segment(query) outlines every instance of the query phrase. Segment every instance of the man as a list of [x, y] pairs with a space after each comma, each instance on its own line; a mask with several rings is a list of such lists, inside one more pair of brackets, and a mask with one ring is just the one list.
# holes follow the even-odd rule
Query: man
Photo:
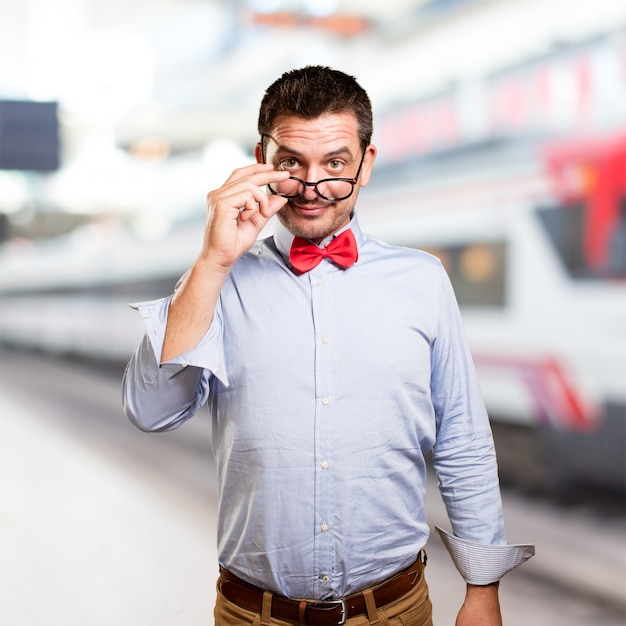
[[[432, 625], [431, 608], [424, 576], [424, 548], [429, 532], [424, 510], [426, 466], [424, 455], [431, 450], [454, 535], [439, 531], [467, 583], [466, 599], [458, 615], [458, 626], [500, 626], [498, 579], [532, 553], [531, 546], [506, 546], [492, 436], [478, 389], [452, 289], [438, 259], [416, 250], [393, 247], [360, 232], [355, 210], [359, 189], [369, 181], [377, 150], [371, 143], [372, 119], [370, 99], [354, 78], [326, 67], [310, 67], [286, 73], [268, 88], [260, 108], [256, 164], [236, 170], [220, 188], [208, 194], [206, 227], [201, 252], [171, 298], [137, 305], [147, 325], [147, 334], [128, 366], [123, 383], [126, 415], [142, 430], [163, 431], [178, 427], [207, 401], [213, 420], [213, 438], [219, 485], [218, 553], [221, 567], [215, 615], [217, 624], [407, 624]], [[274, 236], [257, 242], [261, 230], [274, 214], [278, 219]]]

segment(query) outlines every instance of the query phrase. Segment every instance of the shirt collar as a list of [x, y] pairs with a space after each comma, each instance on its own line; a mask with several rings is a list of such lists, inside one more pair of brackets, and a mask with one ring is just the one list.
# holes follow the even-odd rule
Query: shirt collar
[[[290, 248], [295, 237], [277, 218], [274, 233], [274, 241], [282, 257], [290, 268], [289, 258]], [[324, 248], [338, 235], [346, 230], [351, 229], [355, 237], [359, 250], [361, 247], [363, 237], [356, 214], [354, 211], [351, 221], [347, 225], [323, 240], [318, 246]]]

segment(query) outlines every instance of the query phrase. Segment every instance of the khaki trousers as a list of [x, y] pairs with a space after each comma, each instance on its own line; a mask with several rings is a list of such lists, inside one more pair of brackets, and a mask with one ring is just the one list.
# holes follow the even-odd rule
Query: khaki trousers
[[[433, 626], [432, 617], [432, 607], [428, 592], [428, 588], [424, 575], [419, 582], [406, 594], [395, 601], [383, 607], [376, 609], [371, 589], [365, 590], [363, 594], [366, 601], [367, 613], [349, 619], [345, 622], [346, 626], [366, 626], [372, 624], [383, 626]], [[243, 625], [264, 626], [291, 626], [299, 622], [285, 621], [270, 617], [270, 612], [272, 593], [265, 592], [262, 613], [255, 613], [245, 609], [227, 600], [220, 591], [218, 581], [216, 606], [214, 612], [215, 620], [215, 626], [239, 626]]]

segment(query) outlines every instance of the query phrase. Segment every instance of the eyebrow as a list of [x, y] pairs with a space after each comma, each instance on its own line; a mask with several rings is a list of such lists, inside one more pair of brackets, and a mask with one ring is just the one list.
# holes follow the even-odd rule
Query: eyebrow
[[[352, 158], [355, 158], [350, 150], [347, 146], [343, 146], [327, 153], [323, 156], [328, 159], [347, 154]], [[285, 145], [277, 144], [277, 154], [282, 153], [287, 153], [293, 155], [297, 157], [301, 157], [306, 156], [301, 152], [291, 148]]]

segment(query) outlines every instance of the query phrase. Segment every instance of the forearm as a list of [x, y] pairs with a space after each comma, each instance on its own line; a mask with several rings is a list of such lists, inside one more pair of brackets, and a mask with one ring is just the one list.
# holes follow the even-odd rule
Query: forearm
[[211, 257], [200, 257], [191, 268], [174, 294], [170, 304], [166, 329], [161, 355], [160, 363], [165, 363], [193, 349], [206, 334], [212, 322], [220, 292], [228, 275], [229, 271], [212, 261]]

